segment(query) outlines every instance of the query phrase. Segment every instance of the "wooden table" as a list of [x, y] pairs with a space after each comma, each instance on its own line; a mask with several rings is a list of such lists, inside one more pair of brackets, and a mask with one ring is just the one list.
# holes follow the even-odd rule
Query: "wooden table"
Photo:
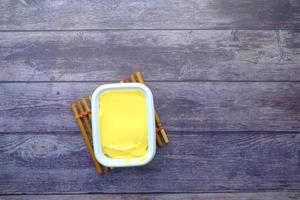
[[[108, 199], [233, 199], [278, 199], [300, 199], [300, 25], [300, 0], [204, 0], [122, 1], [118, 0], [48, 1], [21, 0], [17, 1], [1, 0], [0, 6], [0, 199], [97, 199], [101, 197]], [[96, 87], [106, 82], [116, 82], [138, 69], [142, 69], [148, 86], [153, 90], [157, 109], [169, 135], [170, 144], [157, 152], [155, 159], [147, 166], [138, 168], [118, 169], [101, 177], [97, 175], [86, 147], [73, 118], [69, 105], [74, 99], [91, 94]]]

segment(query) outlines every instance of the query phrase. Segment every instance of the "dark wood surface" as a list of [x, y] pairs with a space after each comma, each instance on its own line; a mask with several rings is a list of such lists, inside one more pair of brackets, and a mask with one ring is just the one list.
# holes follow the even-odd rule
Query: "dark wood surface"
[[87, 195], [33, 195], [22, 196], [18, 195], [7, 196], [2, 199], [5, 200], [38, 200], [42, 199], [49, 200], [58, 200], [56, 199], [65, 200], [72, 200], [76, 199], [81, 200], [97, 200], [101, 199], [110, 200], [167, 200], [171, 199], [180, 200], [186, 199], [199, 200], [255, 200], [262, 200], [260, 199], [269, 200], [299, 200], [300, 196], [299, 192], [260, 192], [258, 193], [217, 193], [215, 194], [211, 193], [187, 194], [144, 194], [135, 195], [137, 194], [107, 195], [97, 195], [93, 194]]
[[278, 190], [297, 190], [300, 186], [299, 162], [300, 140], [299, 132], [291, 133], [237, 132], [181, 132], [169, 131], [171, 143], [166, 147], [158, 150], [154, 160], [146, 166], [138, 168], [115, 169], [113, 173], [102, 176], [97, 175], [84, 143], [80, 134], [76, 132], [52, 132], [5, 133], [1, 134], [0, 143], [1, 152], [0, 157], [2, 166], [1, 171], [0, 188], [3, 194], [19, 193], [25, 191], [29, 194], [37, 194], [47, 192], [52, 194], [59, 193], [132, 193], [149, 192], [153, 193], [172, 192], [228, 192]]
[[5, 30], [59, 30], [82, 29], [299, 29], [300, 24], [299, 19], [300, 15], [299, 10], [300, 4], [298, 0], [230, 0], [226, 1], [222, 0], [203, 0], [199, 1], [193, 0], [188, 1], [184, 0], [143, 1], [131, 0], [125, 1], [97, 0], [71, 1], [64, 0], [58, 1], [44, 1], [22, 0], [16, 1], [2, 0], [0, 10], [1, 15], [0, 22], [0, 29]]
[[[192, 82], [152, 82], [147, 84], [152, 90], [155, 97], [155, 104], [162, 120], [169, 131], [300, 131], [300, 117], [299, 113], [300, 105], [300, 82]], [[48, 131], [52, 132], [59, 131], [77, 131], [78, 128], [73, 118], [72, 112], [70, 108], [70, 103], [81, 97], [90, 95], [95, 88], [104, 83], [95, 82], [51, 83], [36, 82], [34, 83], [1, 83], [0, 88], [0, 132], [31, 132]]]
[[26, 33], [14, 32], [0, 32], [1, 47], [0, 62], [3, 71], [0, 75], [0, 81], [118, 81], [124, 76], [133, 72], [138, 68], [142, 68], [146, 80], [159, 81], [189, 81], [193, 80], [200, 81], [300, 81], [300, 52], [299, 47], [300, 39], [300, 33], [296, 31], [288, 31], [212, 30], [205, 30], [139, 31], [130, 31], [92, 31], [56, 32], [30, 32]]
[[[298, 0], [259, 0], [147, 1], [114, 1], [102, 0], [66, 1], [2, 0], [0, 6], [0, 199], [205, 199], [243, 199], [247, 200], [270, 199], [300, 199], [300, 30], [300, 4]], [[73, 119], [69, 104], [80, 97], [90, 95], [97, 86], [109, 82], [115, 82], [134, 72], [137, 68], [141, 69], [149, 86], [153, 92], [157, 109], [169, 135], [171, 143], [158, 151], [154, 160], [148, 165], [140, 168], [118, 169], [101, 177], [97, 175], [83, 140]]]

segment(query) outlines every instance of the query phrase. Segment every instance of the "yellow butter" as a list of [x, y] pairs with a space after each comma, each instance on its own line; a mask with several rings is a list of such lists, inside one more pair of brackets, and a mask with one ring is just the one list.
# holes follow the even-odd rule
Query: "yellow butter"
[[148, 145], [147, 120], [146, 99], [143, 92], [139, 90], [129, 89], [127, 90], [113, 90], [102, 93], [99, 100], [99, 120], [101, 136], [102, 150], [108, 157], [115, 158], [127, 158], [140, 157], [146, 154]]

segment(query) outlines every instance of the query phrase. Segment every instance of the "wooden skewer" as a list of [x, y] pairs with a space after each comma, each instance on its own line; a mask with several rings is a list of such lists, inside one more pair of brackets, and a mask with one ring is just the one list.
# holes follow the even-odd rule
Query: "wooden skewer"
[[158, 133], [156, 131], [156, 142], [158, 146], [158, 147], [162, 147], [163, 145], [162, 141]]
[[91, 123], [92, 121], [92, 119], [91, 110], [85, 98], [83, 96], [82, 101], [86, 111], [88, 114], [90, 121]]
[[131, 79], [127, 80], [129, 79], [124, 79], [119, 82], [123, 83], [127, 83], [131, 81], [128, 81]]
[[[91, 122], [92, 124], [92, 119], [91, 110], [85, 98], [83, 96], [82, 101], [85, 108], [86, 112], [88, 112], [88, 114], [90, 121], [89, 126]], [[110, 171], [108, 167], [104, 167], [106, 172], [109, 172]], [[89, 96], [90, 101], [91, 101], [91, 97]]]
[[157, 124], [157, 125], [159, 128], [162, 136], [166, 144], [167, 143], [168, 145], [169, 141], [169, 140], [165, 131], [162, 124], [157, 112], [156, 110], [155, 113], [155, 120]]
[[[161, 121], [155, 108], [155, 119], [157, 127], [160, 129], [160, 132], [166, 144], [170, 143], [169, 142], [168, 136], [167, 135], [164, 129]], [[144, 80], [142, 75], [139, 69], [136, 73], [136, 78], [137, 76], [138, 82], [139, 82], [143, 84], [144, 84]]]
[[135, 78], [135, 75], [133, 74], [131, 74], [130, 77], [131, 82], [137, 82]]
[[140, 70], [137, 70], [136, 74], [138, 81], [139, 82], [143, 84], [144, 84], [144, 80]]
[[77, 110], [75, 104], [72, 103], [71, 106], [72, 111], [73, 109], [73, 113], [80, 130], [82, 134], [89, 151], [95, 166], [98, 173], [101, 175], [103, 174], [103, 171], [100, 164], [98, 162], [95, 157], [92, 145], [88, 137], [86, 130], [85, 130]]
[[[162, 141], [157, 131], [156, 133], [156, 142], [159, 147], [162, 147], [163, 145]], [[139, 80], [139, 78], [137, 77], [138, 80], [136, 80], [135, 76], [136, 75], [132, 74], [130, 76], [130, 81], [133, 82], [138, 82], [136, 81], [140, 82], [141, 83]]]
[[[86, 106], [86, 110], [88, 110], [89, 109], [90, 111], [90, 108], [85, 98], [83, 96], [83, 100], [81, 101], [83, 101], [85, 106]], [[108, 172], [111, 170], [112, 170], [112, 168], [106, 167], [104, 167], [105, 171]], [[88, 98], [91, 104], [91, 100], [92, 98], [90, 95]], [[90, 121], [92, 121], [92, 117], [91, 112], [89, 116], [90, 116]]]
[[[83, 115], [83, 119], [86, 126], [89, 134], [92, 134], [92, 129], [89, 121], [87, 115]], [[77, 101], [77, 102], [79, 109], [80, 114], [81, 113], [85, 113], [82, 105], [80, 101]]]

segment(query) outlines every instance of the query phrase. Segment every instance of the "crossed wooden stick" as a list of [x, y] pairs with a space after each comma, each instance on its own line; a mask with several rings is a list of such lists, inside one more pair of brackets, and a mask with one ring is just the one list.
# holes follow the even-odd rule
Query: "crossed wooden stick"
[[[77, 101], [77, 107], [75, 103], [71, 103], [71, 108], [73, 112], [74, 116], [75, 119], [81, 132], [88, 149], [93, 161], [97, 171], [101, 176], [103, 173], [103, 168], [100, 164], [96, 159], [93, 148], [92, 143], [92, 128], [91, 126], [92, 118], [90, 106], [91, 102], [91, 95], [87, 98], [89, 99], [89, 104], [88, 101], [84, 97], [80, 100]], [[155, 111], [156, 134], [156, 142], [158, 147], [163, 147], [163, 143], [162, 140], [163, 139], [164, 143], [167, 144], [169, 143], [169, 140], [162, 123], [156, 110]], [[135, 73], [130, 75], [130, 78], [119, 81], [123, 83], [134, 82], [138, 82], [144, 84], [144, 80], [141, 72], [139, 70]], [[106, 172], [108, 172], [112, 169], [111, 168], [105, 167], [104, 168]], [[162, 138], [161, 140], [160, 134]]]

